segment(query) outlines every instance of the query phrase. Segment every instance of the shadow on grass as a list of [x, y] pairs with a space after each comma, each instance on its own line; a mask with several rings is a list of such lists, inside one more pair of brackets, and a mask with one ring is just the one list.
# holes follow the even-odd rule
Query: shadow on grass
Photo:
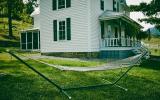
[[[153, 60], [153, 58], [151, 58], [143, 62], [140, 66], [141, 67], [155, 70], [160, 70], [160, 61], [156, 60]], [[159, 56], [158, 58], [160, 58]]]
[[7, 41], [2, 41], [1, 39], [0, 43], [0, 47], [19, 47], [20, 43], [19, 42]]
[[[27, 68], [23, 65], [16, 61], [3, 61], [0, 65], [0, 72], [4, 72], [8, 69], [12, 68], [12, 72], [1, 76], [0, 79], [0, 99], [5, 100], [67, 100], [65, 96], [63, 94], [59, 93], [55, 87], [51, 85], [43, 79]], [[141, 100], [159, 100], [160, 98], [160, 85], [157, 79], [153, 80], [145, 76], [142, 77], [141, 74], [136, 74], [137, 72], [140, 68], [136, 68], [131, 71], [126, 80], [122, 79], [118, 84], [119, 84], [129, 89], [128, 93], [116, 87], [107, 87], [94, 90], [71, 91], [69, 93], [73, 98], [75, 100], [107, 100], [105, 99], [114, 100], [136, 100], [134, 99]], [[61, 86], [68, 87], [73, 87], [86, 85], [101, 84], [105, 83], [106, 82], [101, 79], [112, 80], [116, 78], [113, 74], [113, 72], [115, 72], [117, 77], [119, 70], [114, 70], [94, 72], [81, 72], [65, 71], [61, 71], [51, 67], [33, 62], [29, 62], [32, 66], [42, 73], [44, 74], [52, 80], [57, 81], [55, 82], [61, 85]], [[143, 73], [144, 69], [143, 69], [137, 73], [145, 74]], [[2, 68], [4, 66], [7, 68]], [[144, 66], [146, 62], [144, 62]], [[147, 64], [145, 65], [149, 67]], [[153, 73], [149, 73], [147, 74], [151, 74]], [[11, 67], [6, 67], [9, 66]]]

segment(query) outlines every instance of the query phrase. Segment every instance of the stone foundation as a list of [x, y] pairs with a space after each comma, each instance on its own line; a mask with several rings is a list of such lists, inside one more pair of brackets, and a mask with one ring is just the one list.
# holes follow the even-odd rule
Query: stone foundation
[[116, 50], [118, 51], [112, 50], [111, 51], [107, 51], [93, 52], [63, 52], [49, 53], [41, 53], [42, 55], [51, 56], [60, 57], [75, 58], [99, 58], [103, 59], [107, 58], [116, 59], [121, 59], [129, 57], [134, 55], [134, 53], [130, 50], [122, 50], [120, 51]]
[[74, 58], [99, 58], [100, 52], [58, 52], [54, 53], [40, 53], [43, 55], [50, 56], [61, 57]]

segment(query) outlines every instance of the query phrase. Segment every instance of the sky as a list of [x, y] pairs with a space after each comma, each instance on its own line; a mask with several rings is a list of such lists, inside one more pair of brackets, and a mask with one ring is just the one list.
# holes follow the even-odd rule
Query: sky
[[[144, 28], [143, 30], [147, 30], [149, 28], [155, 26], [144, 22], [139, 22], [138, 19], [140, 18], [144, 18], [146, 17], [142, 14], [144, 13], [138, 12], [132, 12], [131, 14], [130, 12], [130, 17], [137, 22], [141, 24]], [[126, 0], [127, 4], [130, 5], [138, 5], [142, 2], [150, 3], [152, 0]]]

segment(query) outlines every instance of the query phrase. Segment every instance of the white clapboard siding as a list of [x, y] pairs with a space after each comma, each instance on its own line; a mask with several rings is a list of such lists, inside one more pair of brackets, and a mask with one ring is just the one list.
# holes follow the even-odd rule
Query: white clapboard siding
[[38, 14], [39, 15], [35, 15], [33, 16], [34, 22], [34, 28], [38, 28], [39, 30], [40, 26], [40, 15]]
[[[100, 51], [101, 33], [101, 29], [100, 25], [99, 16], [106, 10], [113, 10], [113, 1], [111, 0], [104, 0], [104, 10], [103, 12], [100, 8], [100, 0], [71, 0], [71, 7], [69, 8], [60, 9], [56, 11], [53, 11], [52, 8], [52, 0], [40, 0], [40, 12], [41, 10], [40, 16], [40, 20], [41, 42], [41, 51], [42, 53], [55, 52], [93, 52]], [[65, 19], [67, 18], [71, 18], [71, 41], [53, 41], [53, 20], [58, 20]]]
[[100, 0], [90, 0], [90, 20], [91, 18], [90, 23], [90, 31], [91, 29], [90, 40], [91, 40], [90, 43], [91, 48], [90, 49], [92, 52], [97, 51], [101, 50], [100, 49], [101, 35], [101, 28], [99, 18], [100, 15], [106, 10], [112, 10], [113, 8], [113, 1], [111, 0], [104, 0], [104, 11], [102, 10], [101, 9], [100, 4]]
[[[104, 0], [104, 11], [102, 11], [100, 7], [100, 0], [90, 0], [90, 12], [89, 10], [90, 14], [89, 13], [90, 17], [90, 25], [89, 23], [90, 27], [90, 50], [91, 52], [98, 51], [100, 50], [101, 36], [101, 28], [99, 19], [98, 19], [101, 14], [105, 11], [108, 10], [113, 10], [113, 0]], [[120, 6], [121, 12], [123, 12], [123, 10], [121, 8], [121, 4]], [[106, 24], [105, 27], [106, 29]]]
[[[52, 0], [41, 0], [40, 3], [40, 11], [41, 11], [40, 15], [40, 19], [41, 23], [40, 22], [41, 40], [41, 52], [45, 53], [48, 52], [88, 52], [89, 50], [89, 28], [89, 20], [88, 9], [89, 0], [71, 0], [71, 6], [70, 8], [60, 9], [57, 11], [53, 11], [52, 8]], [[57, 20], [65, 18], [71, 18], [71, 41], [56, 41], [58, 42], [53, 41], [53, 20]]]

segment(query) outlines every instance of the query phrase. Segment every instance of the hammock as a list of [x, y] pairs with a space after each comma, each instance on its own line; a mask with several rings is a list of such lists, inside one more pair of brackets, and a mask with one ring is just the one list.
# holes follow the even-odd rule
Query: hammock
[[58, 90], [70, 99], [73, 98], [66, 92], [68, 91], [75, 90], [94, 89], [104, 87], [111, 86], [115, 86], [124, 90], [127, 91], [128, 89], [122, 87], [116, 84], [132, 69], [132, 68], [138, 65], [139, 65], [139, 62], [140, 64], [142, 58], [146, 55], [146, 52], [140, 55], [140, 57], [138, 57], [138, 59], [124, 72], [118, 79], [113, 82], [109, 82], [108, 84], [96, 85], [89, 86], [75, 87], [67, 88], [63, 88], [59, 85], [57, 84], [53, 81], [52, 81], [44, 75], [38, 71], [34, 68], [19, 57], [15, 54], [12, 52], [8, 50], [9, 51], [3, 51], [9, 53], [11, 55], [21, 62], [22, 63], [32, 70], [47, 81], [57, 88]]

